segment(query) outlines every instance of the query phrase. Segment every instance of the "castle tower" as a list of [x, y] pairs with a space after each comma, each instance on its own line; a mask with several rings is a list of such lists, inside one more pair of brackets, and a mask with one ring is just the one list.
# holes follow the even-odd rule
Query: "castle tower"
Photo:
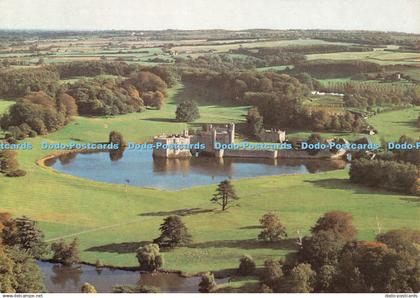
[[230, 144], [234, 143], [235, 139], [235, 124], [233, 123], [229, 123], [231, 124], [228, 124], [229, 142]]

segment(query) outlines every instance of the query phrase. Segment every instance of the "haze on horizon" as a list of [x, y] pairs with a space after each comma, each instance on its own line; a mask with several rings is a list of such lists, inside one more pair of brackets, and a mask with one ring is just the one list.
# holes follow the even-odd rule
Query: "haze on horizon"
[[350, 1], [338, 0], [181, 0], [29, 0], [0, 0], [0, 29], [33, 29], [56, 30], [152, 30], [175, 29], [230, 29], [234, 30], [258, 28], [273, 29], [323, 29], [356, 30], [397, 31], [411, 33], [420, 33], [420, 0], [354, 0]]

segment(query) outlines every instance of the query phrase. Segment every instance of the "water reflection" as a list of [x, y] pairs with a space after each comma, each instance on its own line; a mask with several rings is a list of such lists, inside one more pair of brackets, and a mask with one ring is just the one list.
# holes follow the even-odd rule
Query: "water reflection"
[[80, 153], [73, 153], [49, 160], [46, 164], [59, 171], [76, 176], [104, 182], [126, 184], [147, 187], [151, 187], [176, 190], [193, 186], [217, 183], [224, 179], [229, 178], [237, 179], [261, 176], [295, 174], [313, 173], [344, 168], [346, 163], [340, 160], [276, 159], [228, 158], [194, 157], [187, 159], [167, 159], [153, 158], [150, 151], [115, 150], [110, 152]]
[[[144, 285], [156, 287], [162, 292], [167, 293], [193, 293], [198, 292], [198, 285], [200, 281], [200, 277], [192, 277], [186, 278], [174, 273], [141, 273], [137, 271], [132, 271], [104, 268], [98, 271], [94, 266], [82, 265], [74, 267], [63, 266], [47, 262], [37, 261], [38, 264], [44, 276], [44, 282], [49, 292], [56, 293], [79, 293], [83, 284], [87, 282], [95, 286], [98, 292], [107, 293], [111, 293], [114, 285]], [[217, 279], [218, 284], [227, 282], [227, 279]]]
[[63, 265], [54, 264], [51, 268], [52, 273], [50, 277], [51, 282], [58, 287], [62, 289], [66, 289], [67, 283], [71, 283], [70, 287], [75, 287], [77, 288], [80, 283], [80, 279], [82, 272], [81, 268], [79, 267], [61, 266]]

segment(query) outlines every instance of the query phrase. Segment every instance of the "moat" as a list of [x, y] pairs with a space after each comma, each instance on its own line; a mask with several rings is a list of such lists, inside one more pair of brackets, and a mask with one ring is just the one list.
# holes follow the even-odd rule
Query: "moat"
[[[164, 293], [194, 293], [198, 292], [198, 285], [200, 281], [200, 277], [196, 276], [185, 278], [175, 273], [141, 273], [138, 271], [132, 271], [104, 268], [98, 270], [93, 266], [86, 265], [64, 266], [47, 262], [39, 261], [37, 263], [41, 270], [44, 277], [44, 282], [48, 292], [53, 293], [80, 293], [81, 288], [84, 283], [88, 282], [94, 285], [99, 293], [111, 293], [114, 285], [143, 285], [157, 288]], [[228, 278], [215, 280], [219, 284], [227, 282]]]
[[72, 153], [47, 160], [46, 165], [60, 172], [97, 181], [171, 190], [177, 190], [194, 186], [214, 184], [228, 178], [232, 179], [249, 178], [262, 176], [314, 173], [345, 168], [346, 162], [338, 160], [277, 159], [226, 158], [220, 159], [209, 157], [194, 157], [187, 159], [154, 159], [150, 151], [135, 151], [127, 150], [123, 152]]

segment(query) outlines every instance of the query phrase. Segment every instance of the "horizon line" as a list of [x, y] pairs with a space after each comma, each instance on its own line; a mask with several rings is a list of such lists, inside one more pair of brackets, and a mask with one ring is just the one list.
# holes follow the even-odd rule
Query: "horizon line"
[[256, 30], [286, 31], [331, 31], [364, 32], [370, 32], [393, 33], [400, 33], [414, 35], [420, 35], [420, 32], [395, 31], [393, 30], [381, 30], [359, 29], [338, 29], [308, 28], [304, 29], [294, 28], [283, 29], [273, 28], [243, 28], [237, 29], [215, 28], [208, 28], [186, 29], [173, 28], [157, 29], [95, 29], [79, 29], [68, 29], [60, 28], [62, 29], [54, 28], [0, 28], [0, 31], [25, 31], [66, 32], [107, 32], [112, 31], [119, 32], [132, 31], [139, 32], [172, 31], [218, 31], [216, 30], [225, 31], [230, 31], [234, 32]]

